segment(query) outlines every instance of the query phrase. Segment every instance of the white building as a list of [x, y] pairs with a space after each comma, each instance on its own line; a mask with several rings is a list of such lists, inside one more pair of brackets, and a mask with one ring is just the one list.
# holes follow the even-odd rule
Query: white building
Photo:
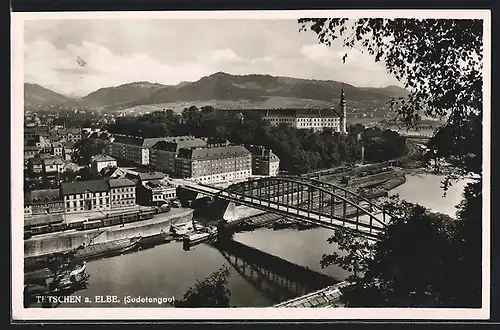
[[206, 184], [218, 183], [244, 179], [252, 176], [252, 157], [250, 152], [242, 146], [219, 146], [217, 147], [205, 147], [185, 149], [180, 149], [175, 164], [176, 174], [183, 178], [190, 179]]
[[61, 184], [60, 187], [65, 207], [66, 213], [73, 213], [95, 211], [101, 211], [110, 210], [110, 195], [108, 182], [104, 180], [92, 180], [90, 181], [66, 182]]
[[109, 179], [108, 181], [110, 189], [111, 203], [111, 209], [121, 208], [129, 206], [134, 206], [136, 203], [136, 184], [134, 181], [124, 178], [119, 178], [115, 179]]
[[345, 134], [346, 132], [346, 106], [344, 89], [342, 89], [341, 96], [338, 109], [331, 108], [329, 109], [273, 109], [265, 110], [264, 115], [264, 119], [268, 121], [271, 125], [285, 124], [298, 129], [312, 129], [315, 131], [321, 131], [324, 129], [328, 129]]
[[98, 173], [100, 173], [103, 169], [111, 167], [117, 167], [117, 162], [114, 158], [107, 155], [104, 155], [100, 154], [102, 155], [97, 155], [92, 157], [91, 160], [91, 165], [92, 169]]

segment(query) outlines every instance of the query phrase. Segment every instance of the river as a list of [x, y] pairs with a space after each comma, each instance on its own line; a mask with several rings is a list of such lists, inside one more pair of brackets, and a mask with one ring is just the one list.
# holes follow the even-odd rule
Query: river
[[[90, 275], [89, 284], [86, 290], [74, 294], [84, 296], [93, 297], [97, 295], [118, 295], [122, 302], [125, 296], [158, 297], [174, 297], [179, 300], [187, 289], [219, 269], [225, 263], [231, 271], [227, 286], [231, 293], [230, 306], [241, 307], [264, 307], [277, 303], [268, 298], [237, 272], [215, 248], [204, 244], [187, 251], [182, 250], [182, 244], [174, 242], [137, 252], [89, 262], [87, 268]], [[327, 243], [327, 238], [332, 234], [331, 230], [319, 228], [302, 231], [291, 229], [279, 230], [263, 229], [235, 234], [235, 240], [290, 261], [313, 269], [341, 280], [348, 275], [346, 271], [334, 266], [321, 269], [320, 260], [324, 252], [335, 251], [336, 247]], [[406, 183], [393, 190], [390, 194], [398, 194], [402, 198], [422, 205], [436, 211], [454, 216], [458, 204], [466, 181], [455, 183], [444, 198], [440, 183], [443, 177], [429, 174], [415, 175], [407, 175]], [[93, 303], [92, 307], [124, 307], [122, 303], [101, 305]], [[151, 304], [142, 306], [153, 307], [159, 305]], [[77, 307], [82, 305], [75, 304], [71, 307]]]

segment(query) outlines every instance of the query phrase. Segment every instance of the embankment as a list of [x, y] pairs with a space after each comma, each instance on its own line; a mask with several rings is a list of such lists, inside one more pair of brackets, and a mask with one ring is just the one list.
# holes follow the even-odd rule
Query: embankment
[[161, 230], [167, 232], [172, 224], [186, 222], [192, 220], [193, 216], [193, 210], [189, 209], [173, 209], [168, 213], [163, 213], [156, 216], [151, 219], [127, 224], [107, 227], [98, 229], [77, 231], [67, 231], [37, 236], [31, 238], [24, 241], [24, 249], [25, 261], [28, 259], [33, 259], [54, 253], [68, 251], [76, 248], [83, 243], [88, 244], [91, 239], [93, 243], [103, 243], [112, 241], [140, 236], [144, 237], [158, 234]]

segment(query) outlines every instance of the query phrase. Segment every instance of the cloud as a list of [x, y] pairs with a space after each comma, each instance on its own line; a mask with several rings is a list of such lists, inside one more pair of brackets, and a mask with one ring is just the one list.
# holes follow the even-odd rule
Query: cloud
[[83, 96], [100, 88], [119, 85], [135, 81], [148, 81], [166, 84], [176, 84], [182, 81], [194, 81], [218, 71], [236, 74], [266, 74], [311, 79], [338, 80], [358, 86], [381, 86], [398, 83], [385, 70], [382, 64], [374, 62], [372, 56], [350, 49], [346, 63], [341, 62], [345, 52], [339, 43], [328, 47], [318, 43], [313, 34], [297, 33], [296, 21], [256, 21], [248, 22], [244, 20], [158, 20], [142, 21], [120, 20], [67, 20], [57, 22], [51, 21], [31, 21], [25, 29], [24, 77], [26, 82], [32, 82], [68, 95]]
[[[62, 93], [80, 96], [85, 95], [99, 88], [144, 80], [168, 84], [175, 84], [184, 80], [196, 80], [205, 75], [212, 73], [211, 69], [198, 63], [179, 63], [175, 65], [169, 65], [153, 59], [145, 53], [121, 54], [115, 54], [105, 47], [95, 43], [86, 41], [79, 45], [69, 45], [63, 49], [57, 49], [49, 41], [39, 39], [25, 45], [25, 80], [30, 82], [37, 83]], [[79, 57], [87, 64], [83, 66], [78, 63]]]
[[333, 54], [330, 51], [325, 45], [321, 44], [308, 44], [310, 45], [305, 45], [301, 48], [300, 53], [310, 60], [321, 60], [332, 57]]

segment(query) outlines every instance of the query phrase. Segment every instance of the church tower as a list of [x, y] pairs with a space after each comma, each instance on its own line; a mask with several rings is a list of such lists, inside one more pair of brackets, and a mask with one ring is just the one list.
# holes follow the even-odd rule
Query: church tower
[[346, 105], [344, 88], [342, 85], [341, 97], [339, 102], [341, 115], [340, 120], [340, 132], [344, 134], [348, 133], [347, 132], [346, 125], [347, 118], [346, 117]]

